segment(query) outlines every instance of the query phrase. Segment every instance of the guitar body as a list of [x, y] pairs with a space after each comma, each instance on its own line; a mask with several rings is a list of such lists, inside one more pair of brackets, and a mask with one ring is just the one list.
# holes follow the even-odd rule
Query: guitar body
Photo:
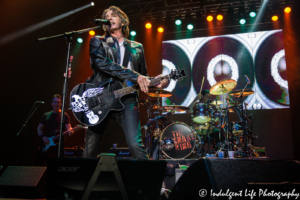
[[121, 102], [121, 98], [116, 98], [112, 91], [123, 88], [121, 84], [117, 80], [115, 83], [110, 85], [110, 92], [109, 89], [108, 84], [104, 85], [103, 87], [99, 87], [93, 84], [87, 83], [83, 83], [75, 86], [71, 92], [70, 96], [70, 100], [72, 107], [72, 111], [78, 121], [87, 126], [93, 126], [98, 124], [102, 122], [103, 120], [111, 110], [117, 111], [121, 111], [125, 108], [124, 104]]
[[[59, 131], [55, 130], [57, 131], [55, 131], [50, 134], [54, 136], [48, 137], [49, 142], [47, 144], [43, 144], [42, 149], [43, 149], [43, 153], [47, 151], [51, 146], [55, 146], [58, 144], [54, 141], [58, 141], [59, 137], [59, 135], [55, 135], [59, 133]], [[70, 130], [66, 131], [62, 133], [63, 136], [69, 132], [70, 131], [76, 131], [83, 128], [87, 129], [87, 127], [83, 127], [82, 125], [76, 125], [75, 127]]]
[[46, 152], [51, 146], [55, 146], [58, 144], [54, 142], [54, 137], [57, 137], [55, 136], [51, 136], [53, 137], [48, 137], [49, 141], [49, 143], [45, 144], [44, 143], [44, 147], [43, 152]]

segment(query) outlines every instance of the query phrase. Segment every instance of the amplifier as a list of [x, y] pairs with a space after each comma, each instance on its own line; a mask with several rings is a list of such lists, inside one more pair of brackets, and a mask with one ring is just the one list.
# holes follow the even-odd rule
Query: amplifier
[[115, 148], [110, 148], [110, 153], [112, 153], [116, 154], [116, 157], [132, 157], [131, 152], [130, 154], [129, 148], [122, 147], [118, 148], [114, 149]]
[[65, 148], [64, 151], [64, 157], [67, 158], [81, 158], [83, 154], [83, 148], [78, 148], [74, 147], [76, 148]]

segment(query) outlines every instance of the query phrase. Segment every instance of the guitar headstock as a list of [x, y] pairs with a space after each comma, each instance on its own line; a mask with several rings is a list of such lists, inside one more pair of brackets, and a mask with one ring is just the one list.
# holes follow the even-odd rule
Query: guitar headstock
[[180, 69], [176, 70], [171, 70], [171, 73], [169, 75], [170, 78], [174, 80], [180, 79], [179, 80], [181, 79], [179, 78], [186, 77], [187, 76], [183, 68], [181, 71]]

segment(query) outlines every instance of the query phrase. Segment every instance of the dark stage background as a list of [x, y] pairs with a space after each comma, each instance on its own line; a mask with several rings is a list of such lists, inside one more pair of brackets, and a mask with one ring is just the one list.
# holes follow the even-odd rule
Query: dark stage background
[[[63, 85], [63, 75], [65, 68], [67, 48], [66, 43], [62, 38], [40, 43], [36, 42], [37, 38], [95, 26], [91, 21], [95, 18], [100, 18], [96, 11], [112, 5], [120, 6], [126, 4], [133, 4], [141, 1], [137, 0], [121, 1], [114, 0], [107, 2], [96, 0], [94, 6], [86, 9], [29, 33], [23, 34], [14, 40], [0, 44], [1, 57], [0, 62], [2, 70], [1, 77], [1, 104], [0, 165], [33, 165], [37, 151], [39, 140], [36, 129], [43, 113], [51, 110], [51, 97], [57, 93], [61, 94]], [[258, 110], [257, 115], [256, 129], [259, 136], [256, 146], [266, 146], [269, 157], [276, 159], [300, 159], [300, 150], [299, 105], [300, 77], [299, 56], [300, 52], [299, 37], [300, 33], [299, 20], [299, 13], [294, 7], [289, 20], [279, 27], [283, 29], [284, 47], [286, 52], [287, 74], [289, 83], [290, 109]], [[90, 3], [90, 1], [58, 0], [51, 1], [45, 0], [28, 3], [21, 1], [7, 1], [0, 1], [0, 39], [21, 30], [25, 32], [28, 27]], [[144, 45], [149, 76], [154, 76], [162, 72], [162, 41], [168, 40], [248, 32], [249, 29], [230, 28], [216, 29], [213, 33], [205, 30], [189, 34], [181, 33], [168, 33], [158, 34], [155, 27], [151, 30], [145, 30], [144, 25], [131, 24], [130, 28], [138, 31], [134, 39]], [[69, 81], [68, 94], [75, 85], [85, 81], [92, 73], [89, 64], [88, 46], [89, 34], [85, 33], [79, 36], [84, 40], [82, 44], [76, 43], [76, 35], [70, 52], [74, 57], [72, 64], [72, 77]], [[101, 152], [108, 152], [113, 143], [118, 143], [118, 147], [126, 145], [125, 139], [120, 128], [113, 121], [104, 137]], [[23, 132], [20, 136], [15, 137], [23, 124], [27, 115], [35, 101], [45, 101], [45, 105], [40, 106], [29, 122], [27, 128], [27, 133]], [[84, 133], [82, 129], [66, 140], [66, 147], [73, 147], [83, 144]], [[141, 106], [141, 125], [146, 125], [146, 109]], [[254, 31], [273, 30], [273, 25], [257, 27]], [[68, 110], [73, 126], [78, 124], [72, 113]], [[103, 30], [96, 30], [96, 34], [103, 35]], [[147, 95], [141, 93], [140, 99], [146, 99]], [[91, 12], [96, 14], [87, 18]]]

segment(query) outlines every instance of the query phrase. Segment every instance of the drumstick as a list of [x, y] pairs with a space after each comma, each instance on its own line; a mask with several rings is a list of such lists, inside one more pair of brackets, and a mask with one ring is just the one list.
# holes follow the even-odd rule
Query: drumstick
[[190, 106], [190, 109], [186, 112], [189, 113], [190, 113], [196, 102], [198, 100], [202, 98], [201, 95], [203, 85], [205, 77], [203, 75], [203, 78], [200, 90], [199, 94], [198, 94], [191, 104], [193, 106]]

